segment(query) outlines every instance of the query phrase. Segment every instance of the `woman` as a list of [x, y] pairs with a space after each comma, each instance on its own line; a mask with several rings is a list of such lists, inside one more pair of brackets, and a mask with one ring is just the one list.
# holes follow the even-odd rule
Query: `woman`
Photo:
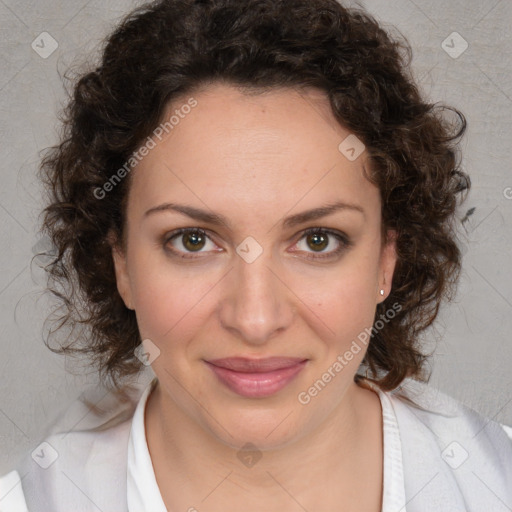
[[[437, 107], [424, 101], [409, 74], [407, 43], [391, 39], [367, 13], [344, 8], [333, 0], [169, 0], [152, 3], [133, 12], [108, 39], [99, 68], [81, 77], [68, 108], [65, 137], [43, 162], [43, 178], [51, 196], [43, 225], [58, 251], [48, 269], [54, 291], [66, 309], [59, 325], [88, 326], [88, 332], [72, 337], [60, 351], [92, 355], [110, 392], [81, 399], [56, 422], [53, 430], [9, 478], [19, 479], [29, 510], [190, 511], [352, 510], [356, 511], [495, 510], [512, 503], [512, 445], [505, 428], [428, 387], [419, 335], [435, 320], [440, 304], [453, 293], [461, 263], [452, 223], [459, 196], [469, 188], [469, 179], [457, 162], [457, 143], [465, 129], [464, 116], [453, 108], [459, 123], [455, 130]], [[127, 385], [149, 364], [156, 375], [148, 385]]]

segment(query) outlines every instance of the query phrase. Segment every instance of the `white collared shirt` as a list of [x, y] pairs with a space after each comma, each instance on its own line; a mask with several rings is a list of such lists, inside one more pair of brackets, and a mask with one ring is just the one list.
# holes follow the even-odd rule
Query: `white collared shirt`
[[[512, 430], [484, 417], [427, 385], [408, 379], [402, 385], [402, 394], [377, 390], [382, 405], [384, 452], [382, 512], [424, 512], [429, 509], [438, 512], [466, 512], [499, 511], [512, 507]], [[146, 403], [154, 382], [134, 391], [127, 400], [96, 390], [96, 397], [81, 396], [58, 419], [50, 435], [31, 454], [27, 455], [18, 469], [0, 478], [0, 511], [5, 512], [27, 512], [49, 512], [162, 512], [166, 511], [156, 480], [145, 435], [144, 414]], [[403, 396], [418, 404], [412, 406]]]

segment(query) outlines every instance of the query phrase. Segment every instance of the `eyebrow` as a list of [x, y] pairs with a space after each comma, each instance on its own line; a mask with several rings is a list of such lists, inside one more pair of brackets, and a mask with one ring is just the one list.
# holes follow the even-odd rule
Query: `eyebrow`
[[[230, 229], [230, 223], [224, 216], [194, 207], [190, 206], [173, 203], [165, 203], [151, 208], [144, 213], [144, 219], [159, 212], [173, 211], [184, 215], [199, 221], [225, 227]], [[282, 222], [283, 226], [288, 228], [327, 216], [338, 211], [349, 211], [361, 213], [365, 218], [365, 211], [360, 205], [342, 202], [336, 202], [315, 208], [287, 217]]]

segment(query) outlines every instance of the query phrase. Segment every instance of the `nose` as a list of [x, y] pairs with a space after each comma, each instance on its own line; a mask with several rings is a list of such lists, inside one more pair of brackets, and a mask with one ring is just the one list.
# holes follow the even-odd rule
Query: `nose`
[[254, 345], [262, 345], [278, 333], [285, 331], [292, 321], [294, 311], [292, 300], [293, 295], [287, 286], [278, 266], [272, 264], [272, 258], [266, 256], [265, 252], [250, 264], [242, 258], [237, 256], [234, 263], [235, 267], [228, 275], [225, 285], [225, 295], [220, 305], [220, 320], [222, 326], [247, 344]]

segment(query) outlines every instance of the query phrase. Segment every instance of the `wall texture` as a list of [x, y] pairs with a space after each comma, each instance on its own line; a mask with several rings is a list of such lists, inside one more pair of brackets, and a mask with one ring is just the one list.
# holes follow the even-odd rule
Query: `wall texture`
[[[495, 420], [512, 425], [512, 336], [512, 226], [512, 156], [510, 151], [512, 114], [512, 61], [511, 41], [512, 3], [507, 0], [454, 0], [448, 3], [442, 0], [365, 0], [353, 6], [363, 6], [389, 28], [395, 26], [410, 42], [414, 50], [413, 70], [429, 100], [454, 105], [466, 115], [469, 127], [464, 143], [464, 166], [473, 180], [473, 190], [459, 214], [461, 242], [465, 256], [464, 269], [456, 301], [444, 310], [435, 328], [430, 331], [424, 343], [434, 352], [431, 383]], [[1, 153], [0, 219], [2, 246], [0, 253], [0, 362], [1, 382], [0, 405], [0, 475], [12, 469], [20, 454], [37, 447], [43, 426], [84, 388], [95, 383], [94, 373], [71, 374], [78, 371], [46, 348], [42, 340], [43, 322], [51, 304], [41, 295], [44, 274], [30, 260], [41, 244], [37, 233], [42, 197], [35, 175], [40, 151], [57, 141], [57, 113], [65, 98], [62, 76], [70, 66], [81, 66], [97, 49], [102, 38], [123, 14], [140, 2], [126, 0], [103, 2], [95, 0], [0, 0], [0, 119]]]

